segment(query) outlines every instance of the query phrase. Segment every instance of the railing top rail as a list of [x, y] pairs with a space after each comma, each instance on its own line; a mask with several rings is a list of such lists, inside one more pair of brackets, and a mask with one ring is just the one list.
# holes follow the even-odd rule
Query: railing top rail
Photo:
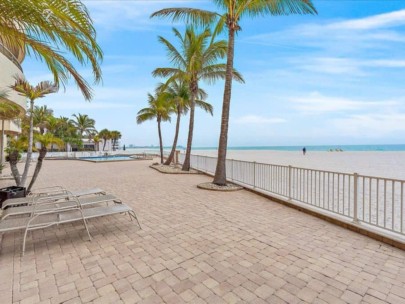
[[[255, 162], [243, 160], [231, 159], [227, 158], [227, 160], [232, 161], [246, 163], [255, 163], [259, 165], [267, 165], [277, 167], [288, 168], [302, 170], [308, 170], [314, 172], [319, 172], [333, 174], [340, 174], [350, 176], [354, 176], [355, 173], [341, 172], [334, 171], [328, 170], [324, 170], [308, 168], [296, 167], [295, 166], [283, 165], [274, 164], [259, 162]], [[405, 183], [405, 180], [404, 180], [397, 178], [380, 177], [376, 176], [357, 174], [358, 177], [361, 178], [377, 179], [395, 182], [404, 183]], [[216, 157], [210, 156], [192, 154], [192, 156], [205, 157], [205, 158], [216, 159]]]
[[0, 42], [0, 53], [2, 53], [4, 55], [17, 66], [20, 71], [23, 72], [23, 70], [20, 64], [17, 59], [10, 50], [6, 47]]
[[366, 175], [358, 174], [358, 178], [364, 178], [380, 180], [390, 181], [394, 182], [405, 183], [405, 180], [403, 180], [396, 178], [387, 178], [383, 177], [371, 176]]

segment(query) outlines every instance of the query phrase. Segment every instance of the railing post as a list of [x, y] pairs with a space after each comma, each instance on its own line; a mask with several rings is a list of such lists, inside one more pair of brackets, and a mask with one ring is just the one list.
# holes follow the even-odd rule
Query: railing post
[[234, 165], [234, 162], [232, 158], [231, 161], [231, 174], [232, 182], [234, 180], [234, 176], [233, 172], [234, 168], [233, 169]]
[[353, 174], [354, 180], [354, 185], [353, 189], [354, 193], [353, 198], [354, 196], [354, 209], [353, 220], [354, 222], [358, 222], [358, 174], [356, 173]]
[[253, 188], [256, 188], [256, 162], [253, 162]]
[[292, 167], [290, 164], [288, 167], [288, 199], [291, 200], [292, 184]]

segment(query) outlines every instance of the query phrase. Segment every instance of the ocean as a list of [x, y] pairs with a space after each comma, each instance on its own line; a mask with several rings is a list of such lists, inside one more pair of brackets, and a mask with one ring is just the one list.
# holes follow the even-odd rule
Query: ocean
[[[308, 152], [313, 151], [328, 151], [332, 150], [334, 151], [338, 150], [347, 151], [363, 151], [361, 152], [369, 151], [394, 152], [401, 151], [405, 151], [405, 144], [388, 144], [384, 145], [380, 144], [376, 144], [372, 145], [327, 145], [305, 146]], [[304, 146], [241, 146], [237, 147], [228, 147], [228, 151], [243, 151], [247, 150], [266, 151], [301, 151]], [[193, 147], [193, 150], [217, 150], [217, 147]], [[160, 149], [157, 147], [136, 147], [134, 148], [153, 149]], [[186, 148], [180, 145], [177, 149], [182, 151]], [[164, 147], [165, 150], [170, 150], [172, 147]]]

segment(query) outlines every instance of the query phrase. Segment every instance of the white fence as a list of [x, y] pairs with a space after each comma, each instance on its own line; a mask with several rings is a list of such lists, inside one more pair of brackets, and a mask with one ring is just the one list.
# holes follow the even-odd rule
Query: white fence
[[[244, 187], [267, 193], [288, 201], [309, 207], [314, 211], [324, 211], [343, 217], [356, 223], [362, 223], [376, 227], [380, 231], [390, 232], [402, 238], [405, 234], [404, 180], [393, 179], [361, 175], [301, 168], [289, 166], [276, 165], [227, 159], [226, 163], [227, 179]], [[217, 159], [213, 157], [191, 155], [191, 167], [211, 175], [215, 173]], [[180, 154], [180, 162], [184, 162], [184, 154]]]

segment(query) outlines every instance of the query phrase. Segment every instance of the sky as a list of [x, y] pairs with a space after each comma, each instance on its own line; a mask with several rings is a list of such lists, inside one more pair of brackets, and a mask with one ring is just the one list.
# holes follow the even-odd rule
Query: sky
[[[377, 1], [357, 0], [351, 1], [313, 0], [319, 15], [291, 16], [271, 16], [241, 19], [241, 29], [236, 38], [234, 67], [244, 76], [245, 84], [234, 83], [231, 104], [228, 146], [330, 145], [359, 144], [404, 144], [405, 129], [405, 2], [384, 0]], [[175, 27], [182, 31], [184, 27], [182, 23], [172, 24], [169, 20], [149, 19], [150, 14], [158, 10], [170, 7], [192, 7], [220, 11], [211, 1], [122, 1], [86, 0], [85, 4], [89, 10], [97, 32], [97, 40], [104, 52], [102, 84], [93, 86], [94, 96], [92, 102], [86, 102], [72, 81], [58, 93], [40, 100], [37, 105], [45, 104], [53, 109], [56, 116], [70, 116], [75, 113], [87, 114], [96, 121], [96, 129], [119, 130], [122, 134], [121, 144], [143, 146], [158, 145], [157, 124], [155, 120], [136, 125], [136, 113], [147, 105], [147, 93], [153, 93], [156, 85], [165, 79], [154, 78], [151, 73], [155, 68], [171, 66], [164, 47], [158, 41], [159, 34], [175, 44], [171, 28]], [[196, 110], [193, 147], [216, 147], [218, 143], [224, 82], [219, 81], [213, 85], [200, 83], [208, 93], [207, 101], [215, 107], [213, 117], [201, 110]], [[23, 67], [27, 79], [34, 84], [44, 80], [52, 80], [52, 76], [43, 63], [33, 58], [26, 58]], [[164, 146], [172, 145], [176, 120], [174, 116], [171, 123], [162, 124]], [[187, 141], [188, 115], [182, 121], [178, 144], [185, 146]], [[91, 69], [77, 66], [78, 70], [91, 81]]]

